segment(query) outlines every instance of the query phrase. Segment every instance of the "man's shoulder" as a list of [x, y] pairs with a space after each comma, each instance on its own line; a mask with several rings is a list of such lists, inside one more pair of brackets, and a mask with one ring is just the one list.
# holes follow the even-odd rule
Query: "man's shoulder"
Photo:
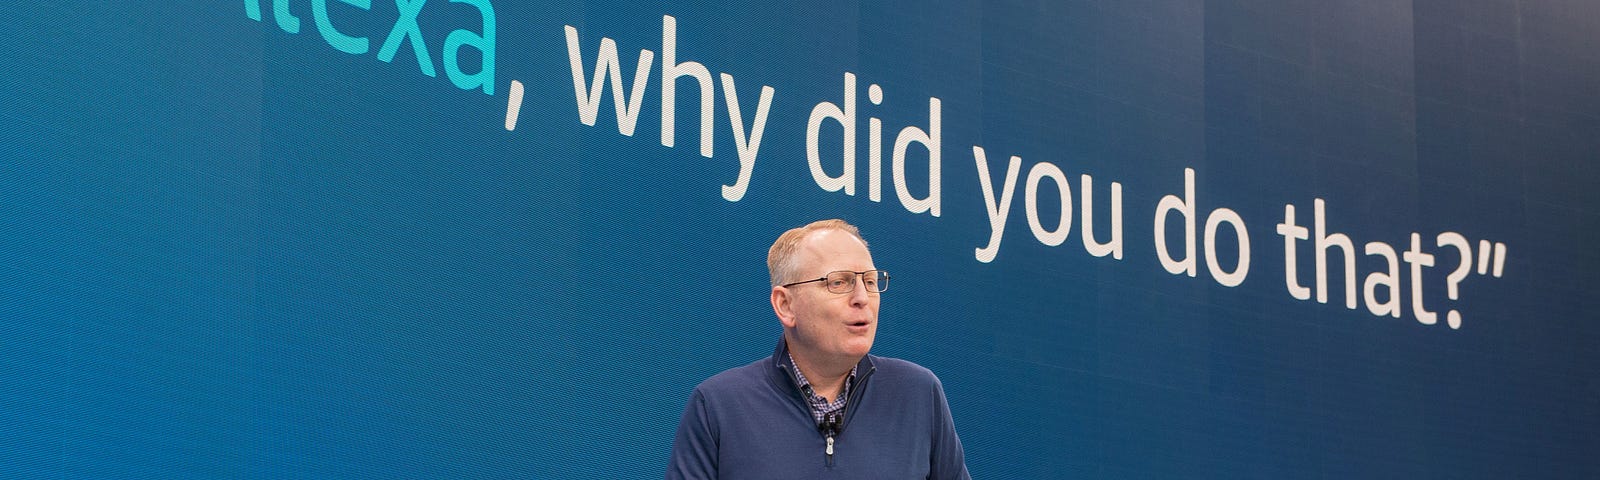
[[942, 388], [940, 381], [936, 375], [929, 369], [911, 361], [891, 357], [871, 356], [872, 363], [875, 370], [874, 374], [874, 383], [881, 380], [913, 387], [934, 388]]
[[767, 388], [765, 376], [769, 374], [767, 370], [772, 368], [770, 358], [763, 358], [748, 364], [728, 369], [710, 377], [700, 383], [695, 389], [702, 395], [711, 396], [734, 394], [760, 388]]

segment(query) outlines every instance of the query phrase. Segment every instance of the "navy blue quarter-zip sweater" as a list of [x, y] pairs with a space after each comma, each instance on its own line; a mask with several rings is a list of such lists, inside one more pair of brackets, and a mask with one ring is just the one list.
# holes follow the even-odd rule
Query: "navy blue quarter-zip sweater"
[[787, 365], [786, 344], [781, 340], [772, 357], [723, 372], [704, 381], [693, 392], [680, 422], [666, 479], [968, 479], [962, 447], [956, 433], [942, 386], [936, 376], [924, 367], [903, 360], [866, 355], [857, 366], [857, 379], [846, 402], [844, 420], [836, 432], [820, 430]]

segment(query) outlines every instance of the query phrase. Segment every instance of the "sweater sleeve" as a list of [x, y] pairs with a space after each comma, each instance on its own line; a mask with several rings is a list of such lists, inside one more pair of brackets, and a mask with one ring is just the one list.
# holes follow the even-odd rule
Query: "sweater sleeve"
[[935, 409], [933, 423], [933, 442], [930, 463], [930, 479], [947, 480], [970, 480], [970, 475], [965, 465], [963, 448], [955, 429], [947, 400], [941, 383], [935, 376], [934, 381]]
[[667, 480], [709, 480], [718, 478], [718, 442], [713, 422], [708, 413], [704, 396], [700, 390], [696, 389], [688, 403], [682, 416], [676, 435], [666, 476]]

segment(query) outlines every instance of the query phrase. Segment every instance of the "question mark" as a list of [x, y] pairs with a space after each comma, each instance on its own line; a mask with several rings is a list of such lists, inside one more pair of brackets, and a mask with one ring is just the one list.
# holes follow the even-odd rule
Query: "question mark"
[[[1472, 263], [1471, 245], [1465, 237], [1455, 232], [1442, 232], [1437, 237], [1437, 246], [1442, 247], [1448, 246], [1455, 247], [1459, 252], [1460, 264], [1447, 278], [1447, 294], [1450, 299], [1455, 300], [1459, 299], [1459, 284], [1468, 274], [1471, 269]], [[1461, 315], [1457, 310], [1451, 309], [1447, 315], [1447, 324], [1452, 329], [1460, 329]]]

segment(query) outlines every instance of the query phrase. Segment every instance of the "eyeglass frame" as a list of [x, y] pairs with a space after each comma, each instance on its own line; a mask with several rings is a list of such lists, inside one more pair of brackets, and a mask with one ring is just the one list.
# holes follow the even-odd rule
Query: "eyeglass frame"
[[[827, 281], [829, 276], [838, 273], [850, 273], [854, 274], [849, 290], [842, 292], [834, 292], [825, 285], [824, 286], [830, 293], [841, 294], [846, 294], [853, 293], [857, 283], [861, 283], [866, 291], [870, 294], [878, 294], [887, 291], [888, 279], [892, 278], [888, 272], [880, 269], [871, 269], [873, 270], [860, 271], [840, 270], [827, 272], [823, 277], [780, 285], [785, 288], [810, 283]], [[881, 289], [875, 290], [865, 287], [864, 275], [869, 272], [877, 272], [881, 274], [884, 280]]]

